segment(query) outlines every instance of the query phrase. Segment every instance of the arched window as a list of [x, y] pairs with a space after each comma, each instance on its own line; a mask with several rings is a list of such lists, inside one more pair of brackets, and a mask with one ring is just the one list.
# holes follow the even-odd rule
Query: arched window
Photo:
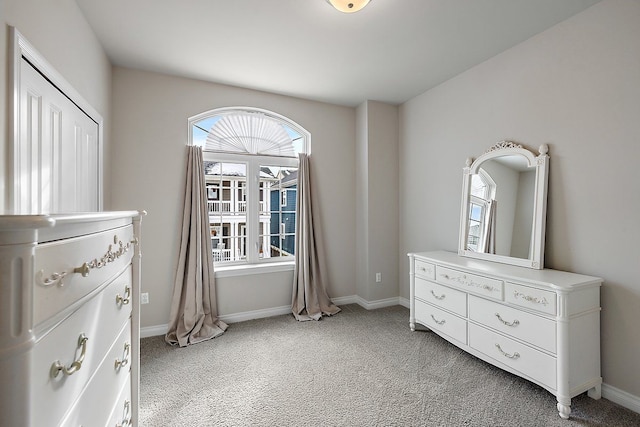
[[491, 177], [484, 169], [480, 168], [477, 174], [471, 175], [469, 228], [467, 245], [467, 249], [476, 252], [486, 244], [485, 240], [489, 235], [487, 228], [489, 224], [490, 204], [495, 197], [496, 187], [495, 181]]
[[266, 110], [246, 107], [236, 107], [212, 110], [198, 115], [189, 119], [189, 144], [203, 146], [203, 153], [209, 218], [214, 260], [215, 264], [240, 264], [292, 260], [295, 253], [296, 199], [299, 153], [309, 153], [310, 135], [306, 130], [287, 118]]

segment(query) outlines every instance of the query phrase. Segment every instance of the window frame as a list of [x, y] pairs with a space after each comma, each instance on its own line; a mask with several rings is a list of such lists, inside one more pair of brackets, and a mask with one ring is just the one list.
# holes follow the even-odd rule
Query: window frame
[[[216, 262], [216, 277], [220, 271], [223, 276], [230, 276], [256, 273], [256, 267], [269, 267], [269, 271], [282, 271], [282, 267], [288, 269], [294, 265], [295, 260], [294, 256], [288, 257], [259, 258], [260, 242], [260, 166], [299, 167], [299, 160], [298, 156], [292, 157], [277, 156], [243, 153], [229, 153], [206, 150], [203, 146], [203, 161], [207, 161], [235, 163], [243, 163], [247, 164], [246, 184], [244, 190], [247, 197], [245, 228], [247, 232], [246, 241], [246, 260]], [[300, 125], [288, 118], [268, 110], [249, 107], [226, 107], [208, 111], [189, 118], [188, 123], [188, 145], [194, 145], [193, 129], [198, 122], [212, 117], [245, 113], [260, 113], [290, 129], [301, 137], [294, 139], [294, 146], [301, 147], [303, 153], [310, 154], [311, 134]]]
[[[484, 185], [484, 192], [483, 196], [471, 195], [469, 197], [469, 212], [471, 213], [474, 205], [479, 206], [481, 211], [479, 223], [480, 231], [480, 236], [473, 236], [470, 234], [471, 222], [472, 221], [471, 214], [469, 214], [469, 220], [466, 245], [467, 249], [475, 252], [477, 251], [477, 247], [484, 246], [487, 238], [487, 229], [489, 209], [489, 202], [495, 199], [496, 183], [484, 169], [480, 168], [477, 174], [472, 175], [470, 179], [473, 180], [474, 176], [476, 176], [481, 180]], [[478, 237], [478, 240], [475, 244], [476, 250], [470, 248], [470, 241], [472, 237]]]

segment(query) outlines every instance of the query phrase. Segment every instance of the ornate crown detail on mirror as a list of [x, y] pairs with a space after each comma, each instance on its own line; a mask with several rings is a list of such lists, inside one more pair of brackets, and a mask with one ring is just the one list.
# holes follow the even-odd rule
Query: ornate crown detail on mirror
[[549, 159], [547, 144], [541, 145], [537, 156], [521, 145], [510, 141], [501, 141], [492, 146], [474, 161], [469, 157], [463, 170], [463, 185], [458, 254], [462, 256], [539, 269], [544, 269], [544, 256], [548, 168]]

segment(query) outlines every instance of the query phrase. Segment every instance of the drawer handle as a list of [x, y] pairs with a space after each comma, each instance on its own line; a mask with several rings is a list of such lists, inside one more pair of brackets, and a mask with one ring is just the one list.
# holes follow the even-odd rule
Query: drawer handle
[[[107, 251], [100, 259], [96, 258], [90, 261], [84, 263], [80, 266], [69, 271], [57, 272], [52, 273], [50, 276], [46, 277], [44, 271], [40, 270], [36, 276], [36, 280], [39, 285], [46, 287], [55, 285], [64, 286], [63, 280], [67, 275], [76, 273], [84, 277], [88, 277], [92, 269], [99, 269], [104, 267], [110, 263], [115, 261], [130, 250], [131, 247], [138, 244], [138, 239], [135, 238], [125, 244], [114, 235], [114, 244], [109, 246]], [[117, 244], [116, 248], [112, 247]]]
[[441, 296], [436, 295], [433, 290], [431, 290], [431, 294], [438, 300], [443, 300], [446, 296], [446, 294], [442, 294]]
[[131, 404], [129, 400], [125, 400], [123, 410], [123, 418], [121, 422], [121, 423], [116, 424], [116, 427], [129, 427], [132, 425], [131, 420], [130, 408]]
[[124, 295], [126, 296], [122, 296], [118, 293], [116, 296], [116, 303], [119, 304], [124, 305], [129, 304], [130, 300], [130, 296], [131, 290], [129, 286], [125, 286]]
[[125, 342], [124, 347], [122, 359], [118, 359], [118, 357], [115, 361], [115, 369], [118, 370], [123, 367], [127, 365], [129, 361], [130, 349], [130, 344]]
[[450, 276], [447, 274], [442, 273], [440, 276], [446, 280], [456, 282], [463, 285], [476, 287], [485, 290], [489, 292], [499, 292], [501, 288], [497, 288], [493, 286], [477, 282], [470, 278], [465, 275], [459, 276], [458, 277]]
[[499, 344], [497, 342], [495, 345], [496, 347], [502, 355], [508, 358], [513, 359], [517, 359], [521, 356], [520, 355], [518, 352], [514, 352], [513, 354], [509, 354], [502, 350]]
[[75, 360], [71, 364], [68, 368], [61, 364], [62, 363], [58, 360], [53, 363], [50, 370], [50, 376], [55, 379], [61, 371], [64, 375], [69, 376], [80, 370], [86, 354], [87, 345], [88, 337], [83, 333], [79, 336], [78, 343], [78, 348], [81, 348], [81, 352], [79, 358]]
[[545, 297], [539, 298], [524, 294], [517, 291], [514, 291], [514, 297], [516, 298], [521, 297], [526, 301], [545, 306], [549, 304]]
[[520, 324], [519, 320], [516, 319], [512, 322], [508, 322], [503, 319], [502, 318], [499, 313], [495, 313], [495, 315], [498, 319], [501, 322], [505, 325], [510, 327], [514, 327]]
[[434, 321], [436, 324], [441, 325], [445, 324], [446, 322], [446, 320], [445, 319], [441, 320], [437, 320], [432, 313], [431, 317]]

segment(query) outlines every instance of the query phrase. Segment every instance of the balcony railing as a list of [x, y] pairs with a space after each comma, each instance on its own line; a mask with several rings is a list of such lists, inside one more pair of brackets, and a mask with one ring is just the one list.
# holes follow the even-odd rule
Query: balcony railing
[[230, 249], [213, 249], [213, 258], [214, 262], [230, 261], [234, 260], [232, 258], [232, 250]]
[[213, 213], [218, 213], [231, 212], [231, 201], [221, 201], [209, 200], [208, 203], [208, 211], [210, 214]]
[[[211, 214], [227, 213], [232, 214], [232, 201], [222, 201], [208, 200], [208, 212]], [[244, 213], [247, 211], [247, 201], [237, 201], [237, 212]], [[267, 213], [265, 210], [265, 202], [260, 200], [259, 204], [259, 208], [261, 213]]]

